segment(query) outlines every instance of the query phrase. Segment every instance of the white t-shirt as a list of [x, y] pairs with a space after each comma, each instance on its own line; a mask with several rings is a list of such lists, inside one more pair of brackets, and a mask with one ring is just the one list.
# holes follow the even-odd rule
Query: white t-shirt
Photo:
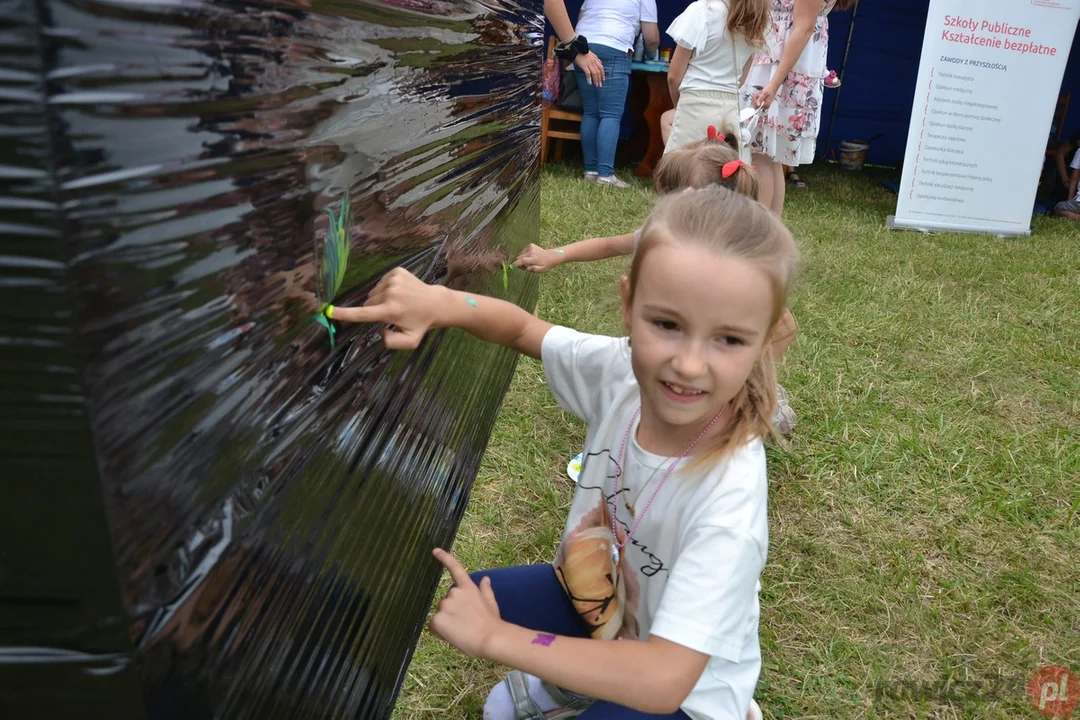
[[[1070, 169], [1075, 170], [1080, 170], [1080, 149], [1078, 149], [1074, 155], [1072, 160], [1070, 164]], [[1077, 193], [1074, 199], [1075, 202], [1080, 202], [1080, 185], [1078, 185]]]
[[666, 31], [681, 47], [694, 51], [680, 85], [680, 91], [697, 90], [737, 93], [743, 68], [756, 50], [741, 34], [733, 35], [727, 29], [729, 14], [727, 5], [721, 0], [694, 0]]
[[542, 342], [542, 359], [547, 381], [560, 406], [588, 424], [582, 467], [554, 567], [567, 593], [596, 638], [646, 639], [653, 634], [710, 656], [706, 669], [681, 708], [694, 720], [744, 720], [760, 673], [761, 657], [758, 633], [760, 576], [766, 561], [768, 540], [766, 463], [763, 443], [757, 438], [716, 466], [694, 471], [676, 470], [658, 494], [623, 551], [617, 583], [613, 584], [611, 510], [613, 502], [620, 539], [634, 523], [624, 499], [640, 514], [673, 460], [645, 452], [634, 439], [636, 427], [630, 433], [621, 497], [612, 498], [620, 445], [641, 398], [626, 339], [583, 334], [563, 327], [552, 327]]
[[590, 45], [597, 44], [623, 51], [631, 51], [642, 22], [657, 22], [656, 0], [584, 0], [579, 21], [575, 26], [576, 32], [585, 37]]

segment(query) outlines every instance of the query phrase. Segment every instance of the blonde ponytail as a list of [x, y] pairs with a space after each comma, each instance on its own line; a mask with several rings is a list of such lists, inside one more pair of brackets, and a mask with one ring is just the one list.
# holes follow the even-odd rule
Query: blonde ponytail
[[711, 185], [718, 185], [756, 200], [759, 194], [759, 183], [757, 171], [751, 166], [741, 162], [735, 172], [725, 175], [725, 167], [730, 168], [732, 163], [740, 160], [736, 131], [724, 127], [723, 134], [710, 133], [710, 137], [686, 144], [664, 155], [654, 170], [654, 184], [658, 194], [662, 195], [689, 188], [701, 188]]

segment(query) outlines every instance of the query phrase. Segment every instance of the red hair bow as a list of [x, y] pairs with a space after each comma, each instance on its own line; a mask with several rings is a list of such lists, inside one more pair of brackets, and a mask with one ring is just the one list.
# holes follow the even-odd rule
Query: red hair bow
[[739, 168], [745, 164], [740, 158], [726, 163], [722, 166], [722, 179], [729, 179]]
[[717, 129], [711, 125], [707, 129], [707, 135], [708, 139], [713, 139], [722, 141], [726, 141], [725, 135], [718, 133]]

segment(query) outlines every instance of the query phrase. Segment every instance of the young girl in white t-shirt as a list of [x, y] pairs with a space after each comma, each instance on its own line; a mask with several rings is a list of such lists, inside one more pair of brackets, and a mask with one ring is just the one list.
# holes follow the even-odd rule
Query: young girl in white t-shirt
[[[665, 152], [702, 138], [709, 125], [739, 127], [739, 89], [741, 80], [757, 48], [764, 43], [765, 33], [770, 21], [769, 0], [694, 0], [666, 31], [677, 43], [668, 71], [668, 83], [674, 107], [671, 129], [666, 141]], [[745, 161], [750, 162], [749, 150], [744, 152], [740, 144], [740, 153]]]
[[423, 283], [404, 269], [392, 270], [376, 285], [363, 307], [325, 309], [332, 321], [388, 323], [380, 332], [388, 349], [415, 349], [430, 329], [451, 326], [542, 360], [546, 380], [560, 405], [587, 423], [585, 459], [554, 563], [469, 574], [449, 552], [435, 549], [435, 557], [450, 571], [455, 587], [444, 597], [430, 623], [431, 631], [470, 656], [490, 659], [515, 669], [489, 696], [484, 713], [489, 720], [528, 718], [735, 720], [761, 716], [751, 701], [761, 668], [758, 591], [768, 545], [766, 459], [762, 438], [769, 435], [777, 388], [769, 341], [783, 311], [796, 257], [793, 237], [773, 213], [748, 197], [715, 186], [662, 197], [644, 225], [627, 275], [621, 282], [623, 318], [629, 337], [602, 337], [551, 325], [509, 302]]

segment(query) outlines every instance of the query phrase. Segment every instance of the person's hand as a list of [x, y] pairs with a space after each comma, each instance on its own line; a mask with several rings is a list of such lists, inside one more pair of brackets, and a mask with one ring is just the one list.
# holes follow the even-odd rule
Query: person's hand
[[777, 92], [777, 88], [769, 84], [753, 96], [753, 107], [768, 110], [772, 103]]
[[349, 323], [386, 323], [393, 326], [381, 329], [382, 339], [387, 349], [416, 349], [426, 332], [436, 325], [444, 302], [442, 295], [444, 288], [426, 284], [403, 268], [395, 268], [386, 274], [372, 290], [362, 307], [332, 307], [328, 314], [334, 320]]
[[502, 623], [497, 603], [488, 577], [484, 577], [478, 587], [466, 570], [454, 556], [441, 549], [435, 549], [433, 555], [448, 570], [455, 585], [441, 601], [437, 611], [428, 624], [431, 632], [470, 657], [483, 657], [489, 640], [495, 635]]
[[530, 243], [520, 254], [514, 263], [515, 266], [531, 272], [540, 273], [546, 272], [561, 264], [565, 258], [562, 252], [555, 250], [548, 250]]
[[604, 69], [601, 61], [591, 50], [587, 53], [583, 54], [578, 54], [573, 61], [584, 73], [588, 84], [598, 87], [602, 86], [604, 78]]
[[296, 292], [294, 296], [299, 302], [302, 309], [306, 312], [317, 314], [321, 309], [321, 305], [319, 300], [315, 293], [305, 290]]

